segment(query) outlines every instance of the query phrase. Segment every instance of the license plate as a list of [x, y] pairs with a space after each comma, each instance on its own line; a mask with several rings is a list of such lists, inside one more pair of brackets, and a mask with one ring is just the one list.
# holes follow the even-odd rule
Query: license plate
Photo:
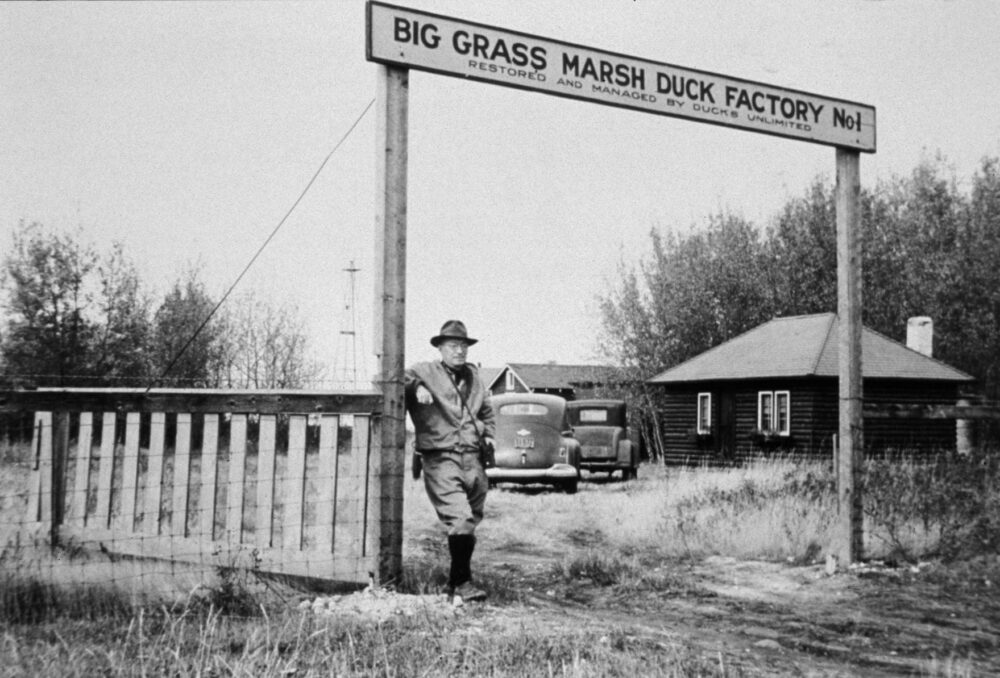
[[535, 442], [533, 438], [529, 436], [515, 436], [514, 443], [514, 447], [520, 449], [527, 449], [534, 448]]

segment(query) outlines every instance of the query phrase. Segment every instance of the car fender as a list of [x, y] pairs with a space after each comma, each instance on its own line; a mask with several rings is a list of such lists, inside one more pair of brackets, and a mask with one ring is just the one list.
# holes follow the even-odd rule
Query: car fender
[[631, 467], [634, 466], [633, 453], [633, 446], [631, 441], [627, 439], [619, 441], [617, 459], [620, 465]]

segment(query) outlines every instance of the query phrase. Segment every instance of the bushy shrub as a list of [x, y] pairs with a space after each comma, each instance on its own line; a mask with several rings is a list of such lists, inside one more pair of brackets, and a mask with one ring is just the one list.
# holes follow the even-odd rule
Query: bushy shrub
[[[865, 516], [874, 527], [884, 531], [892, 547], [902, 555], [912, 558], [934, 556], [950, 561], [979, 555], [1000, 553], [1000, 453], [986, 449], [963, 455], [944, 453], [917, 460], [889, 456], [868, 462], [865, 467], [863, 496]], [[913, 553], [903, 536], [915, 523], [932, 537], [923, 553]]]

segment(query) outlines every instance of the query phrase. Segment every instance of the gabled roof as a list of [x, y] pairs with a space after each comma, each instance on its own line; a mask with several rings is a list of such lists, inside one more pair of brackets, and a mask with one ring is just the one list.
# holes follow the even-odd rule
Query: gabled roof
[[478, 369], [480, 377], [485, 385], [489, 388], [498, 376], [503, 372], [503, 368], [489, 367], [484, 367], [480, 366]]
[[[571, 389], [579, 385], [588, 383], [605, 384], [620, 381], [619, 370], [612, 366], [590, 365], [568, 365], [551, 363], [545, 364], [508, 363], [505, 369], [511, 369], [522, 382], [531, 389], [543, 388], [548, 389]], [[494, 382], [501, 374], [502, 370], [493, 378]], [[491, 380], [485, 382], [492, 386]]]
[[[670, 383], [702, 381], [814, 376], [835, 377], [839, 375], [837, 317], [835, 313], [777, 318], [772, 320], [669, 369], [650, 379], [647, 383]], [[862, 372], [864, 378], [894, 378], [961, 382], [974, 381], [973, 377], [942, 362], [926, 356], [868, 328], [862, 328]]]

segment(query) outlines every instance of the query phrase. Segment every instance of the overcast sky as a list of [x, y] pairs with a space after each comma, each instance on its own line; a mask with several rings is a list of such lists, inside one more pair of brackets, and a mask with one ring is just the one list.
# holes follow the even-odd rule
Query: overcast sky
[[[121, 239], [152, 289], [160, 293], [188, 266], [195, 263], [216, 295], [227, 289], [294, 202], [322, 161], [375, 96], [377, 66], [366, 61], [363, 1], [303, 3], [0, 3], [0, 242], [5, 249], [20, 220], [82, 231], [99, 249]], [[594, 362], [599, 319], [595, 298], [623, 258], [632, 262], [646, 253], [650, 228], [689, 229], [723, 208], [765, 225], [788, 198], [802, 196], [813, 178], [833, 176], [835, 151], [829, 147], [414, 71], [410, 77], [407, 297], [407, 362], [435, 357], [427, 341], [447, 318], [461, 318], [480, 341], [470, 358], [491, 367], [508, 362]], [[777, 2], [678, 2], [663, 0], [479, 0], [400, 0], [395, 4], [627, 55], [873, 105], [877, 110], [877, 154], [861, 154], [861, 183], [868, 188], [940, 152], [966, 183], [984, 155], [1000, 156], [1000, 3], [987, 1]], [[372, 351], [375, 110], [364, 116], [240, 286], [280, 303], [295, 303], [308, 322], [316, 356], [332, 367], [351, 351], [344, 340], [350, 262], [357, 266], [358, 351]]]

